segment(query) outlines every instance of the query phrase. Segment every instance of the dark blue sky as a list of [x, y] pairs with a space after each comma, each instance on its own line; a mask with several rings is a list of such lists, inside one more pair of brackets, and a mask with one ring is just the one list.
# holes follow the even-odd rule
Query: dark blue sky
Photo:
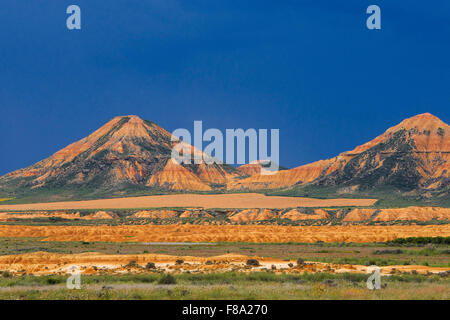
[[[280, 163], [290, 167], [333, 156], [368, 141], [405, 118], [428, 111], [449, 123], [450, 86], [450, 4], [448, 0], [420, 1], [376, 0], [244, 1], [103, 0], [33, 1], [3, 0], [0, 5], [0, 117], [1, 139], [0, 175], [29, 165], [50, 155], [59, 149], [87, 135], [116, 115], [135, 114], [159, 124], [170, 131], [180, 127], [191, 129], [195, 120], [203, 120], [205, 128], [280, 128]], [[82, 12], [82, 31], [69, 31], [66, 27], [66, 7], [71, 4], [80, 5]], [[380, 5], [382, 12], [382, 30], [372, 32], [366, 28], [366, 7], [371, 4]]]

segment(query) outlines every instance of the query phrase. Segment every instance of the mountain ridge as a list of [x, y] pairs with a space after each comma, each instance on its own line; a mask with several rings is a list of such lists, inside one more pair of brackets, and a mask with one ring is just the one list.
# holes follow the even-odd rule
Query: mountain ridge
[[[192, 191], [211, 192], [289, 189], [297, 186], [336, 187], [343, 193], [389, 187], [406, 192], [419, 191], [423, 193], [439, 190], [440, 194], [448, 195], [450, 166], [450, 151], [449, 126], [438, 118], [428, 113], [405, 119], [370, 141], [334, 157], [278, 172], [270, 175], [262, 174], [263, 166], [261, 161], [235, 168], [225, 164], [180, 164], [170, 157], [176, 142], [170, 133], [153, 122], [132, 115], [115, 117], [86, 137], [73, 143], [31, 166], [17, 170], [0, 177], [0, 195], [6, 197], [23, 196], [30, 192], [45, 190], [49, 194], [57, 190], [66, 190], [65, 197], [70, 196], [71, 188], [85, 189], [95, 193], [124, 195], [137, 190], [144, 193], [152, 190], [159, 193]], [[188, 145], [191, 155], [200, 151]]]
[[[127, 188], [170, 190], [182, 190], [187, 188], [197, 190], [211, 190], [209, 184], [218, 181], [224, 182], [228, 177], [241, 174], [236, 170], [226, 165], [215, 164], [183, 165], [173, 162], [171, 156], [173, 147], [180, 141], [170, 133], [153, 122], [132, 115], [115, 117], [104, 125], [86, 137], [73, 143], [31, 166], [17, 170], [0, 177], [0, 190], [15, 197], [16, 189], [26, 193], [31, 190], [44, 189], [52, 190], [88, 187], [94, 191], [110, 191], [126, 193]], [[193, 154], [199, 151], [190, 145], [189, 151]]]
[[[341, 184], [348, 186], [359, 186], [351, 181], [358, 172], [350, 168], [361, 166], [366, 168], [365, 172], [372, 172], [378, 168], [385, 168], [390, 161], [394, 160], [394, 166], [391, 171], [399, 171], [398, 164], [414, 164], [414, 168], [403, 174], [404, 177], [414, 178], [418, 181], [405, 181], [404, 186], [411, 189], [423, 186], [447, 187], [450, 170], [450, 151], [449, 126], [438, 118], [428, 113], [424, 113], [404, 120], [397, 125], [390, 128], [376, 138], [349, 151], [343, 152], [337, 156], [329, 159], [321, 160], [285, 171], [281, 171], [274, 175], [270, 176], [255, 174], [247, 178], [231, 183], [230, 188], [243, 190], [248, 189], [254, 190], [259, 189], [275, 189], [302, 184], [312, 184], [326, 186]], [[382, 181], [369, 181], [374, 185], [381, 184]], [[389, 176], [389, 171], [383, 173]]]

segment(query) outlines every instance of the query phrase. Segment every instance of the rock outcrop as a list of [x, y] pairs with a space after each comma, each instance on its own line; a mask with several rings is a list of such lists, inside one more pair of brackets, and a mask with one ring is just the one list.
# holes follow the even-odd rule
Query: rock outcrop
[[[42, 189], [48, 190], [56, 194], [62, 191], [67, 195], [74, 194], [76, 189], [88, 190], [95, 194], [103, 193], [108, 194], [125, 194], [130, 190], [154, 188], [161, 190], [211, 190], [221, 184], [225, 184], [231, 178], [242, 175], [239, 171], [230, 166], [218, 164], [179, 164], [172, 157], [172, 149], [181, 141], [172, 141], [172, 134], [152, 122], [144, 120], [136, 116], [121, 116], [113, 119], [87, 137], [70, 145], [51, 156], [29, 167], [12, 172], [0, 178], [0, 193], [16, 195]], [[191, 158], [194, 153], [202, 153], [191, 146], [186, 146]]]
[[[227, 186], [231, 189], [248, 189], [252, 190], [263, 189], [280, 188], [309, 183], [319, 186], [336, 186], [341, 188], [343, 192], [372, 189], [381, 186], [385, 186], [405, 191], [417, 190], [426, 191], [442, 189], [447, 195], [450, 182], [450, 126], [428, 112], [405, 120], [369, 142], [357, 147], [351, 151], [345, 152], [333, 158], [319, 161], [271, 175], [254, 174], [244, 179], [231, 180]], [[246, 173], [252, 173], [254, 169], [246, 168]]]

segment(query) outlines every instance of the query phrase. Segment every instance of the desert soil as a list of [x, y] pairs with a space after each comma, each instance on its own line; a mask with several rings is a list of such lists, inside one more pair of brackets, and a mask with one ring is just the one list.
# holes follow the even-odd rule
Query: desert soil
[[[0, 256], [0, 270], [7, 270], [14, 273], [32, 273], [37, 275], [54, 274], [64, 274], [69, 272], [73, 267], [77, 267], [82, 274], [119, 273], [139, 273], [146, 272], [145, 267], [148, 262], [154, 262], [156, 268], [149, 271], [180, 272], [222, 272], [237, 271], [248, 272], [274, 268], [275, 272], [289, 273], [308, 272], [322, 272], [341, 273], [345, 272], [356, 273], [371, 273], [371, 267], [360, 265], [338, 264], [315, 262], [307, 262], [303, 265], [298, 266], [295, 261], [291, 261], [269, 258], [231, 254], [210, 257], [176, 256], [157, 254], [119, 255], [107, 255], [98, 253], [68, 254], [59, 254], [43, 252], [30, 253], [18, 255]], [[402, 273], [414, 271], [421, 274], [447, 272], [450, 268], [421, 266], [410, 266], [394, 265], [379, 268], [382, 274]], [[250, 259], [257, 259], [260, 265], [250, 267], [245, 264]]]
[[89, 241], [112, 242], [241, 242], [264, 243], [285, 243], [289, 242], [310, 243], [319, 241], [330, 242], [355, 242], [359, 243], [380, 242], [406, 237], [430, 237], [439, 236], [446, 237], [450, 236], [450, 225], [430, 225], [420, 226], [416, 225], [404, 226], [288, 226], [242, 225], [195, 225], [185, 224], [183, 225], [154, 225], [132, 226], [25, 226], [11, 225], [0, 225], [0, 237], [38, 237], [45, 238], [41, 241]]
[[306, 207], [328, 207], [351, 206], [372, 206], [378, 199], [319, 199], [295, 197], [266, 196], [261, 194], [251, 193], [247, 194], [220, 194], [210, 195], [188, 194], [165, 195], [134, 197], [110, 199], [78, 201], [47, 203], [21, 204], [11, 205], [1, 205], [0, 210], [54, 210], [77, 209], [118, 209], [141, 208], [182, 207], [222, 208], [270, 208], [274, 209], [279, 208]]

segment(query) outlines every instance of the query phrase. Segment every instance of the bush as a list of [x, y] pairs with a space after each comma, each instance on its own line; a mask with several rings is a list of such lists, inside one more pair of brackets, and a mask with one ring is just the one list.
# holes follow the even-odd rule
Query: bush
[[176, 265], [180, 265], [184, 263], [184, 260], [180, 259], [177, 259], [176, 261]]
[[4, 278], [8, 278], [12, 277], [12, 274], [8, 271], [0, 271], [0, 273]]
[[158, 284], [162, 284], [167, 285], [176, 284], [176, 280], [174, 276], [170, 274], [165, 274], [159, 279]]
[[387, 254], [403, 254], [404, 252], [404, 251], [400, 249], [396, 249], [390, 250], [391, 249], [387, 249], [383, 250], [376, 250], [372, 253], [376, 255]]
[[124, 266], [126, 267], [130, 267], [128, 268], [133, 267], [139, 267], [139, 266], [136, 261], [137, 260], [132, 260], [126, 265]]
[[303, 259], [302, 258], [298, 258], [297, 261], [297, 265], [300, 266], [304, 265], [305, 263]]
[[153, 278], [149, 277], [142, 277], [138, 279], [140, 282], [145, 283], [151, 283], [155, 280]]
[[46, 281], [47, 284], [51, 285], [55, 285], [64, 282], [60, 279], [54, 278], [47, 278]]
[[156, 269], [156, 267], [155, 263], [149, 262], [147, 263], [145, 268], [148, 269]]
[[247, 260], [246, 264], [249, 266], [260, 266], [260, 264], [258, 260], [254, 259], [251, 259]]
[[450, 244], [450, 237], [443, 237], [437, 236], [439, 237], [414, 237], [402, 238], [398, 238], [394, 240], [388, 241], [385, 243], [392, 245], [398, 244], [401, 245], [409, 245], [430, 244]]

